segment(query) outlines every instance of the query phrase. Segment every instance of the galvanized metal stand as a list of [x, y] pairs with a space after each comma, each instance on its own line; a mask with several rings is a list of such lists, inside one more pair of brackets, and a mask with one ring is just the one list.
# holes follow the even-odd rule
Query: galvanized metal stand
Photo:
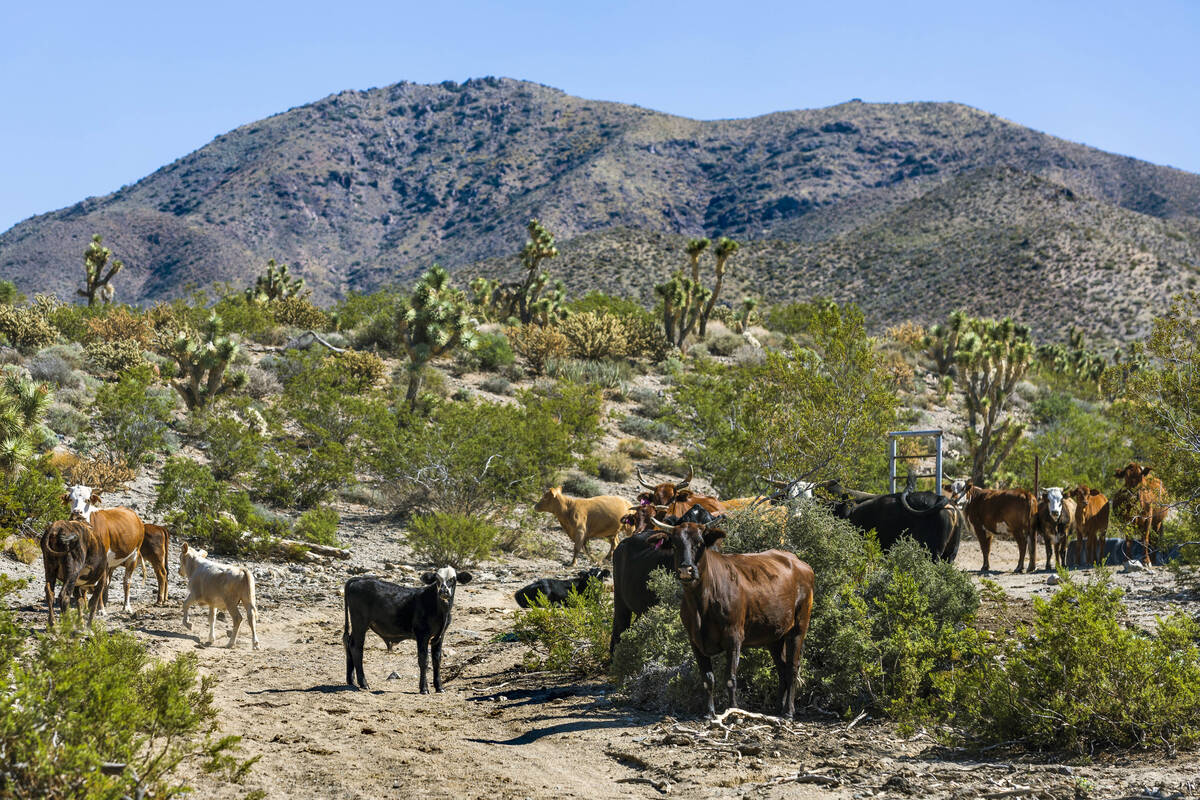
[[[898, 460], [917, 460], [931, 457], [935, 458], [935, 471], [931, 474], [915, 474], [916, 478], [935, 478], [935, 484], [934, 493], [941, 493], [943, 473], [943, 431], [939, 429], [928, 430], [892, 431], [888, 433], [889, 479], [889, 493], [896, 493], [897, 473], [896, 467]], [[897, 454], [897, 442], [898, 438], [935, 438], [935, 448], [933, 452], [902, 456]]]

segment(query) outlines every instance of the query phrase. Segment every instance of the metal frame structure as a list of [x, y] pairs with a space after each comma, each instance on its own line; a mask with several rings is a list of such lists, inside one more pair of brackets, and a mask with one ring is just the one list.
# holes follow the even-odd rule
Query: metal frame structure
[[[940, 492], [943, 480], [943, 431], [939, 429], [925, 430], [893, 431], [888, 432], [889, 484], [889, 493], [896, 492], [897, 475], [896, 466], [898, 460], [916, 460], [931, 457], [935, 457], [935, 472], [931, 474], [916, 474], [917, 478], [935, 478], [935, 493]], [[902, 438], [926, 438], [931, 437], [935, 439], [935, 452], [904, 456], [897, 455], [897, 439]]]

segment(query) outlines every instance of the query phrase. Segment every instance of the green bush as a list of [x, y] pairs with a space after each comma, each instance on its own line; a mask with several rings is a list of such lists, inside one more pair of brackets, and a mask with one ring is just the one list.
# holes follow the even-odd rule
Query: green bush
[[674, 434], [672, 427], [666, 423], [637, 416], [629, 415], [620, 419], [618, 427], [621, 431], [632, 436], [663, 442], [672, 441]]
[[49, 456], [44, 456], [14, 475], [7, 475], [0, 471], [0, 535], [15, 532], [28, 518], [32, 530], [39, 533], [52, 521], [67, 518], [67, 510], [61, 499], [66, 490], [61, 476], [50, 464]]
[[45, 418], [46, 425], [55, 433], [65, 436], [74, 436], [87, 428], [90, 422], [90, 418], [74, 407], [64, 403], [54, 403], [47, 410]]
[[257, 514], [247, 494], [234, 491], [216, 479], [209, 467], [184, 457], [168, 458], [162, 470], [153, 510], [165, 515], [166, 523], [174, 528], [178, 536], [206, 549], [215, 554], [246, 555], [266, 553], [275, 547], [274, 539], [286, 531]]
[[581, 455], [589, 453], [604, 432], [600, 423], [603, 404], [602, 394], [594, 387], [562, 382], [519, 393], [518, 399], [529, 412], [562, 427], [568, 435], [570, 450]]
[[192, 426], [196, 434], [203, 440], [212, 472], [218, 480], [246, 483], [263, 463], [263, 454], [267, 447], [269, 431], [268, 424], [261, 413], [244, 398], [224, 398], [211, 408], [193, 416]]
[[582, 594], [572, 588], [564, 606], [550, 606], [544, 595], [539, 595], [528, 609], [517, 613], [513, 628], [518, 640], [530, 648], [524, 659], [526, 669], [546, 669], [588, 676], [602, 674], [608, 655], [608, 643], [612, 620], [612, 597], [602, 582], [591, 578]]
[[706, 339], [705, 344], [709, 352], [715, 355], [722, 356], [730, 356], [740, 347], [746, 343], [745, 338], [740, 335], [726, 331], [727, 332], [716, 333], [711, 335]]
[[460, 361], [469, 369], [479, 369], [491, 372], [497, 371], [503, 367], [514, 363], [515, 357], [507, 337], [501, 333], [481, 333], [477, 335], [475, 349], [468, 351], [464, 351], [458, 355]]
[[939, 672], [933, 679], [941, 694], [935, 709], [966, 741], [976, 744], [1015, 741], [1029, 748], [1091, 752], [1098, 747], [1188, 747], [1200, 743], [1200, 624], [1181, 613], [1157, 620], [1153, 634], [1121, 625], [1123, 592], [1112, 586], [1107, 573], [1101, 572], [1097, 580], [1081, 585], [1062, 571], [1060, 588], [1050, 601], [1034, 598], [1034, 624], [997, 643], [978, 642], [978, 655], [960, 667]]
[[556, 359], [547, 359], [546, 364], [546, 374], [566, 382], [587, 385], [607, 389], [616, 389], [633, 375], [628, 364], [623, 362]]
[[104, 341], [98, 340], [88, 344], [86, 350], [89, 361], [98, 372], [118, 373], [132, 369], [141, 365], [147, 364], [143, 351], [142, 345], [136, 341], [129, 340], [117, 341]]
[[511, 383], [508, 379], [498, 375], [493, 375], [483, 380], [480, 384], [481, 389], [490, 393], [505, 396], [511, 395], [514, 391]]
[[292, 537], [299, 540], [316, 544], [330, 546], [342, 546], [338, 536], [338, 526], [340, 519], [337, 511], [329, 507], [318, 507], [305, 512], [299, 517], [291, 531]]
[[[218, 737], [217, 710], [213, 704], [213, 679], [200, 676], [196, 654], [179, 654], [167, 661], [156, 661], [132, 634], [98, 627], [85, 631], [73, 615], [65, 615], [56, 627], [44, 635], [30, 638], [25, 625], [17, 622], [7, 607], [18, 584], [0, 575], [0, 680], [6, 688], [0, 696], [0, 752], [4, 753], [4, 772], [0, 792], [6, 797], [78, 798], [85, 800], [131, 796], [169, 797], [188, 790], [176, 773], [183, 760], [200, 759], [207, 771], [221, 769], [238, 781], [254, 761], [238, 762], [233, 756], [239, 736]], [[100, 769], [104, 763], [127, 765], [115, 774]]]
[[594, 497], [604, 493], [604, 487], [594, 477], [578, 472], [570, 472], [561, 479], [561, 487], [566, 494], [581, 497]]
[[597, 468], [597, 473], [600, 478], [611, 483], [624, 483], [630, 476], [633, 470], [632, 459], [627, 455], [619, 451], [606, 454], [600, 458]]
[[457, 569], [468, 567], [485, 558], [491, 551], [500, 533], [499, 529], [487, 520], [473, 514], [435, 512], [412, 517], [406, 539], [415, 555], [424, 562], [438, 566], [449, 565]]
[[387, 372], [386, 365], [378, 355], [368, 352], [347, 349], [340, 353], [332, 353], [324, 358], [322, 364], [342, 378], [345, 391], [362, 392], [370, 389], [383, 380]]
[[166, 446], [169, 420], [175, 405], [174, 398], [156, 395], [149, 391], [155, 375], [147, 364], [122, 372], [116, 382], [106, 384], [98, 390], [93, 406], [94, 416], [100, 426], [103, 441], [109, 450], [123, 458], [130, 467], [136, 468], [152, 461]]

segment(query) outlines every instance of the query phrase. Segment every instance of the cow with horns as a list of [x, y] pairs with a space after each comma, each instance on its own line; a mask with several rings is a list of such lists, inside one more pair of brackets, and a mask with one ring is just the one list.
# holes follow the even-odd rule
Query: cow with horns
[[653, 516], [660, 519], [671, 515], [681, 517], [694, 506], [698, 505], [714, 516], [719, 516], [727, 510], [724, 503], [715, 497], [695, 493], [688, 488], [694, 475], [694, 470], [689, 466], [689, 476], [682, 481], [653, 484], [646, 480], [638, 468], [637, 473], [639, 483], [648, 491], [638, 494], [638, 505], [653, 508]]

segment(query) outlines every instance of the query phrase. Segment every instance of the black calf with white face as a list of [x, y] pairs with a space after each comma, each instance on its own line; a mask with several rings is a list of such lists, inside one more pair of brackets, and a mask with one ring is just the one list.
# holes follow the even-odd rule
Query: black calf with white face
[[716, 544], [726, 534], [722, 530], [695, 523], [685, 523], [673, 527], [654, 520], [655, 527], [661, 532], [650, 537], [649, 541], [671, 550], [676, 577], [687, 587], [693, 584], [700, 579], [699, 566], [705, 550]]
[[407, 639], [416, 639], [420, 680], [419, 687], [422, 694], [428, 694], [427, 667], [429, 652], [432, 648], [435, 692], [442, 692], [440, 673], [443, 638], [449, 626], [456, 586], [471, 582], [471, 573], [455, 571], [451, 566], [421, 574], [422, 587], [406, 587], [369, 576], [351, 578], [345, 585], [345, 623], [343, 639], [346, 652], [347, 684], [367, 689], [362, 660], [366, 632], [371, 630], [381, 637], [390, 650], [394, 643]]

